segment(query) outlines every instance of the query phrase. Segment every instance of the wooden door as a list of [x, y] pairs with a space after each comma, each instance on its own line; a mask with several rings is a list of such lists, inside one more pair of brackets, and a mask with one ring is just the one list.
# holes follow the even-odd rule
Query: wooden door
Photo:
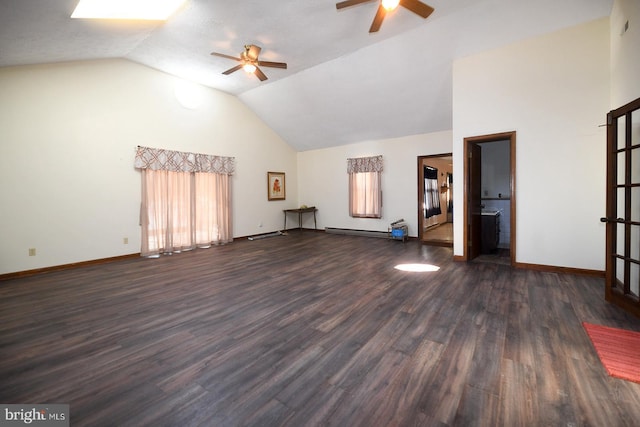
[[607, 136], [607, 193], [606, 216], [600, 219], [606, 223], [606, 276], [605, 299], [640, 317], [640, 146], [640, 98], [607, 114], [608, 131]]
[[482, 202], [481, 181], [481, 148], [479, 144], [475, 143], [469, 143], [467, 157], [469, 166], [468, 177], [469, 181], [468, 202], [468, 216], [469, 234], [468, 247], [469, 261], [480, 255], [481, 251], [481, 240], [482, 236], [481, 225]]

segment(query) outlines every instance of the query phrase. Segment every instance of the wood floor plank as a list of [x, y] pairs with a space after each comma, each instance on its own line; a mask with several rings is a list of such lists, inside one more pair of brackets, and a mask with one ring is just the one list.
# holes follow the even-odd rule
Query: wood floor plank
[[[398, 241], [303, 231], [266, 239], [236, 241], [231, 244], [153, 259], [129, 258], [107, 264], [86, 266], [0, 282], [0, 403], [69, 403], [72, 426], [376, 426], [467, 426], [592, 425], [635, 426], [640, 418], [640, 385], [607, 376], [582, 326], [582, 321], [640, 331], [640, 320], [605, 302], [603, 278], [517, 269], [490, 263], [452, 262], [452, 249]], [[423, 273], [398, 271], [393, 266], [402, 263], [425, 263], [440, 266], [438, 271]]]
[[513, 426], [518, 426], [543, 425], [539, 415], [538, 400], [536, 392], [537, 388], [535, 371], [532, 365], [520, 363], [516, 361], [505, 359], [502, 364], [501, 377], [501, 421], [496, 425]]
[[429, 387], [425, 390], [420, 398], [421, 402], [421, 411], [434, 417], [434, 419], [447, 425], [453, 425], [460, 401], [464, 392], [467, 383], [478, 336], [478, 329], [472, 324], [477, 313], [473, 311], [465, 312], [456, 326], [446, 347], [443, 352], [438, 365], [429, 383]]
[[425, 415], [421, 412], [418, 399], [429, 384], [429, 379], [441, 356], [445, 345], [426, 340], [423, 340], [412, 356], [408, 357], [398, 373], [386, 388], [384, 399], [375, 400], [376, 407], [371, 411], [371, 419], [376, 420], [379, 425], [423, 425]]
[[480, 427], [485, 426], [494, 426], [501, 425], [500, 420], [500, 401], [498, 395], [486, 391], [466, 384], [452, 425], [461, 426], [476, 426]]
[[379, 421], [376, 412], [382, 403], [390, 399], [388, 387], [400, 373], [408, 357], [400, 352], [392, 349], [385, 352], [373, 366], [364, 374], [361, 381], [346, 390], [349, 394], [349, 399], [342, 401], [328, 419], [328, 423], [334, 425], [365, 426], [376, 425]]

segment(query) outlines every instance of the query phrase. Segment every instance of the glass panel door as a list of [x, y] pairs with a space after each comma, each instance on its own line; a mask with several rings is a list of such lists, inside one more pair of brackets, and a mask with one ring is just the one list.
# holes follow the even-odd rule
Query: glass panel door
[[606, 299], [639, 316], [640, 316], [640, 145], [640, 99], [608, 113], [607, 152], [607, 217], [600, 219], [607, 224]]

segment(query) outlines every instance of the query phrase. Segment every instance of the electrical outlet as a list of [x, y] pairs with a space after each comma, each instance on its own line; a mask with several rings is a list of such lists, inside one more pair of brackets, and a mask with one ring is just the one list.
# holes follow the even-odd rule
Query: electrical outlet
[[28, 255], [31, 256], [36, 256], [36, 248], [29, 248], [28, 251]]
[[123, 240], [123, 244], [128, 244], [128, 237], [124, 237]]

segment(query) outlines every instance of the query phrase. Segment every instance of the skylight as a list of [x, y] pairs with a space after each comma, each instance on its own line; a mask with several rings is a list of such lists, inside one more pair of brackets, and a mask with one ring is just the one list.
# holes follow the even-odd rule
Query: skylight
[[70, 18], [111, 19], [150, 20], [167, 20], [186, 0], [80, 0]]

